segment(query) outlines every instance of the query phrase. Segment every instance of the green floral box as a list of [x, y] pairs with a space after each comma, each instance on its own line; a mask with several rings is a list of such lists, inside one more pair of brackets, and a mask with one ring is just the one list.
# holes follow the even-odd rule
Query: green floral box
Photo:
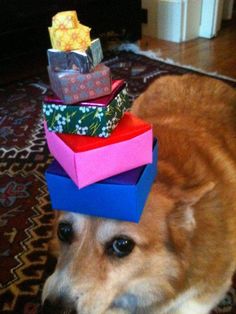
[[123, 81], [117, 81], [119, 82], [113, 90], [112, 95], [111, 93], [112, 98], [107, 105], [98, 105], [98, 99], [89, 103], [73, 105], [69, 105], [54, 103], [49, 103], [44, 100], [43, 105], [43, 111], [47, 124], [48, 130], [53, 132], [74, 134], [103, 137], [109, 137], [118, 124], [120, 120], [131, 105], [128, 96], [127, 90]]

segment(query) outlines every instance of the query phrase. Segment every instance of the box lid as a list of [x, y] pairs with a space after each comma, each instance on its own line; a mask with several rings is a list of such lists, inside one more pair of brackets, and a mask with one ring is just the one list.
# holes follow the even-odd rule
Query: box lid
[[126, 112], [120, 122], [116, 128], [112, 133], [110, 137], [106, 138], [93, 137], [80, 135], [70, 134], [64, 134], [56, 133], [59, 138], [69, 147], [76, 153], [85, 151], [109, 145], [128, 140], [142, 134], [147, 131], [149, 131], [152, 127], [150, 124], [138, 118], [132, 114], [128, 112]]
[[[125, 81], [123, 80], [113, 80], [112, 83], [111, 90], [111, 94], [101, 97], [85, 101], [79, 102], [74, 104], [70, 104], [70, 106], [94, 106], [103, 107], [108, 105], [116, 96], [125, 86]], [[43, 100], [44, 103], [49, 104], [66, 105], [63, 101], [62, 99], [55, 95], [46, 95]]]

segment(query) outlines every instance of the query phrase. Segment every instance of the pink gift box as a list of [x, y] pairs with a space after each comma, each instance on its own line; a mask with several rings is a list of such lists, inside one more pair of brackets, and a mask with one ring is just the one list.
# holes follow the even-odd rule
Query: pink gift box
[[[125, 113], [124, 117], [119, 124], [110, 137], [106, 139], [88, 137], [77, 135], [63, 135], [48, 131], [45, 122], [45, 130], [48, 146], [51, 153], [54, 156], [77, 186], [81, 188], [112, 176], [135, 168], [152, 162], [152, 150], [153, 138], [151, 125], [137, 118], [129, 113]], [[84, 143], [78, 148], [77, 140]]]

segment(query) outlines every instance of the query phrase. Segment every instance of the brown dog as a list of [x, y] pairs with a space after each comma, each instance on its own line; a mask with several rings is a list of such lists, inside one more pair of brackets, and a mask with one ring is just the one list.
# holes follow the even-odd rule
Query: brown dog
[[236, 94], [234, 90], [220, 81], [195, 75], [163, 77], [155, 81], [134, 103], [133, 113], [153, 124], [154, 134], [158, 137], [159, 148], [158, 175], [151, 191], [139, 224], [91, 218], [71, 213], [59, 213], [57, 232], [60, 240], [58, 264], [55, 271], [46, 282], [43, 292], [44, 309], [45, 313], [112, 314], [120, 313], [191, 314], [207, 314], [221, 299], [229, 287], [233, 273], [236, 268]]

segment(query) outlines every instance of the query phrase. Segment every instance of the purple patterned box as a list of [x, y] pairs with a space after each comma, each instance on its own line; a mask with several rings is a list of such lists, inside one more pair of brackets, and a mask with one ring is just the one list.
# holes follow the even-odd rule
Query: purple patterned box
[[85, 100], [93, 99], [107, 95], [111, 93], [111, 74], [109, 68], [103, 64], [100, 64], [96, 66], [92, 72], [84, 74], [72, 70], [66, 71], [59, 71], [55, 72], [48, 66], [48, 70], [51, 87], [57, 96], [62, 99], [64, 103], [69, 104], [73, 104]]

